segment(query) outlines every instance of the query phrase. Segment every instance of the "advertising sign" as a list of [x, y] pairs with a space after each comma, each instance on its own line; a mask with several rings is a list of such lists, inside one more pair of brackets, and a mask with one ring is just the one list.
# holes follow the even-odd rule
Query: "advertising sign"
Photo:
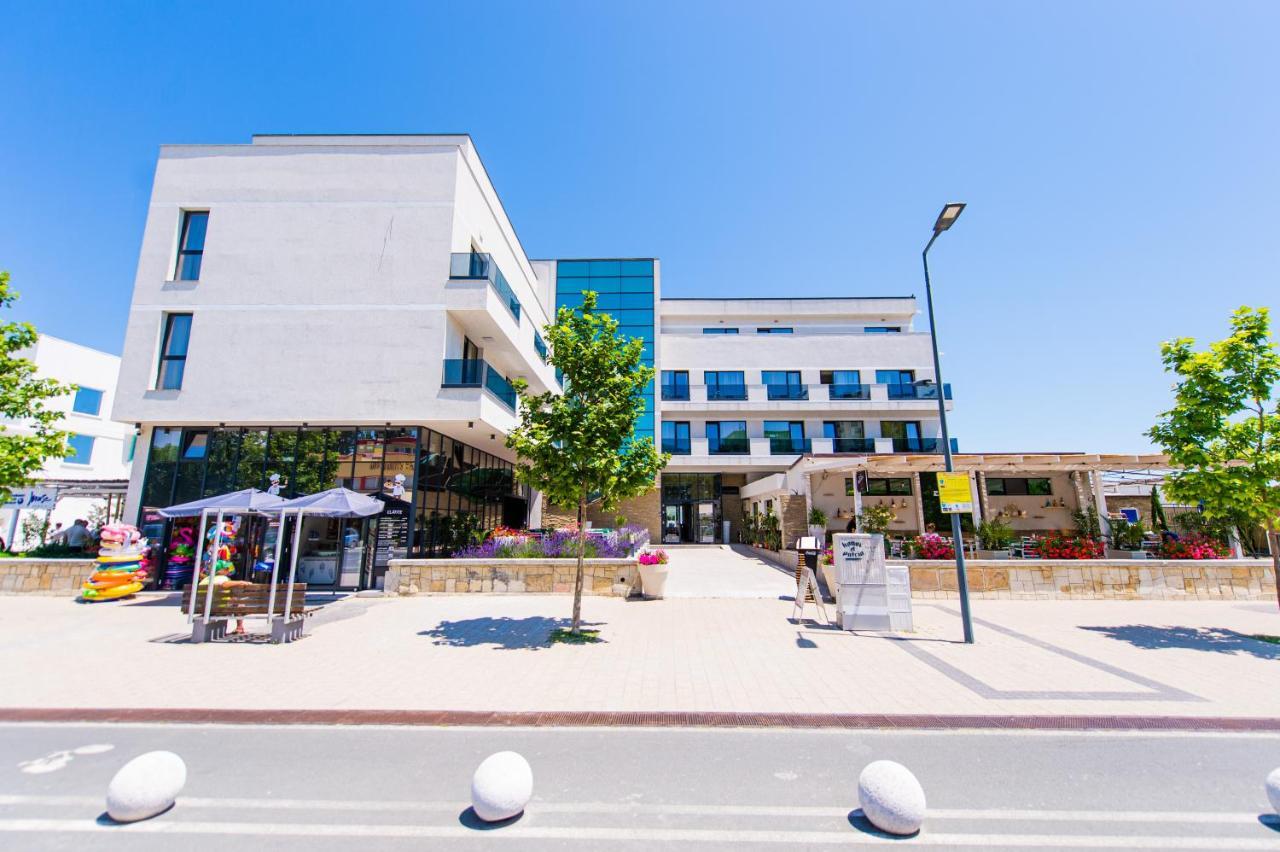
[[937, 477], [939, 499], [942, 513], [973, 513], [972, 492], [970, 482], [970, 477], [968, 473], [939, 473]]
[[4, 503], [1, 508], [25, 510], [44, 510], [53, 509], [57, 500], [57, 490], [40, 487], [29, 487], [12, 490], [9, 500]]

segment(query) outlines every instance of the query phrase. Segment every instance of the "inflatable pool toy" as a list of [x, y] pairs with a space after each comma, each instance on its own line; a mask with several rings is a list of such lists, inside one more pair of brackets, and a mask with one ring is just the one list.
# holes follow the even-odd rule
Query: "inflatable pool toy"
[[194, 545], [195, 530], [189, 525], [175, 526], [172, 530], [163, 583], [164, 589], [177, 589], [190, 583], [193, 575], [195, 550]]
[[100, 535], [100, 551], [95, 563], [95, 571], [82, 587], [81, 598], [86, 601], [98, 601], [115, 599], [130, 596], [141, 590], [148, 579], [146, 555], [147, 542], [136, 527], [118, 523], [103, 526]]

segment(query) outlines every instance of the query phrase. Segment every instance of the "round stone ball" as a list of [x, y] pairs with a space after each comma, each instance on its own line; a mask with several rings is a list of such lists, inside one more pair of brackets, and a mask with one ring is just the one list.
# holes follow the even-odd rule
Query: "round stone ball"
[[1265, 787], [1269, 801], [1273, 810], [1280, 814], [1280, 766], [1270, 772], [1265, 781]]
[[533, 782], [531, 767], [525, 758], [516, 752], [504, 751], [493, 754], [485, 759], [476, 770], [472, 778], [471, 797], [473, 810], [480, 819], [487, 822], [498, 822], [521, 815], [531, 798]]
[[859, 776], [858, 785], [859, 803], [865, 817], [877, 828], [890, 834], [901, 835], [915, 834], [921, 828], [926, 810], [925, 794], [921, 785], [912, 773], [904, 766], [894, 761], [880, 760], [867, 765]]
[[163, 812], [172, 806], [186, 782], [187, 770], [184, 761], [177, 755], [168, 751], [152, 751], [132, 759], [117, 772], [108, 785], [106, 800], [108, 815], [117, 822], [132, 822], [147, 819]]

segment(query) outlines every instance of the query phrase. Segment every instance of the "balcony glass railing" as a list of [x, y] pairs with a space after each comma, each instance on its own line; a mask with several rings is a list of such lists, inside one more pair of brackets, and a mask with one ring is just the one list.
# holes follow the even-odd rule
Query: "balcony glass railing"
[[797, 384], [766, 384], [767, 392], [767, 398], [770, 400], [806, 400], [809, 398], [807, 385]]
[[941, 439], [937, 438], [893, 438], [893, 451], [900, 452], [930, 453], [941, 452], [942, 446]]
[[747, 400], [747, 390], [745, 385], [707, 385], [707, 401]]
[[663, 440], [662, 445], [662, 452], [674, 455], [691, 455], [691, 442], [688, 440], [678, 440]]
[[832, 438], [833, 448], [833, 452], [842, 453], [863, 453], [874, 452], [875, 446], [875, 439], [871, 438], [849, 438]]
[[[888, 399], [893, 400], [907, 400], [911, 399], [930, 400], [938, 400], [939, 385], [930, 383], [917, 383], [913, 384], [890, 384], [886, 386], [888, 390]], [[952, 400], [950, 383], [944, 383], [941, 387], [945, 399]]]
[[871, 392], [870, 385], [862, 384], [833, 384], [828, 386], [829, 400], [865, 400], [870, 399]]
[[798, 454], [811, 452], [812, 448], [811, 439], [805, 438], [769, 436], [771, 454], [778, 455]]
[[731, 437], [709, 442], [709, 450], [710, 454], [749, 454], [750, 450], [750, 440], [746, 437]]
[[483, 360], [445, 359], [441, 387], [468, 387], [483, 388], [510, 409], [515, 412], [517, 400], [516, 392], [508, 380]]
[[489, 281], [495, 292], [504, 302], [515, 319], [519, 322], [521, 315], [521, 304], [497, 265], [488, 253], [453, 253], [451, 257], [450, 270], [450, 277], [456, 279], [483, 279]]
[[678, 401], [682, 400], [686, 401], [690, 399], [689, 389], [689, 385], [662, 384], [661, 389], [661, 398], [664, 400], [674, 400]]

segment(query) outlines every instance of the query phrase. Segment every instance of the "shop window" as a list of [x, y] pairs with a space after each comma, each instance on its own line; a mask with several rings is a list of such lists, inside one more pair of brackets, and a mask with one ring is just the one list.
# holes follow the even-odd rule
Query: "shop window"
[[1051, 480], [1047, 478], [998, 478], [988, 477], [986, 481], [987, 493], [993, 496], [1052, 496]]
[[[871, 478], [867, 480], [862, 494], [872, 496], [909, 495], [913, 494], [912, 482], [911, 478]], [[853, 495], [854, 482], [853, 478], [846, 478], [846, 494]]]

